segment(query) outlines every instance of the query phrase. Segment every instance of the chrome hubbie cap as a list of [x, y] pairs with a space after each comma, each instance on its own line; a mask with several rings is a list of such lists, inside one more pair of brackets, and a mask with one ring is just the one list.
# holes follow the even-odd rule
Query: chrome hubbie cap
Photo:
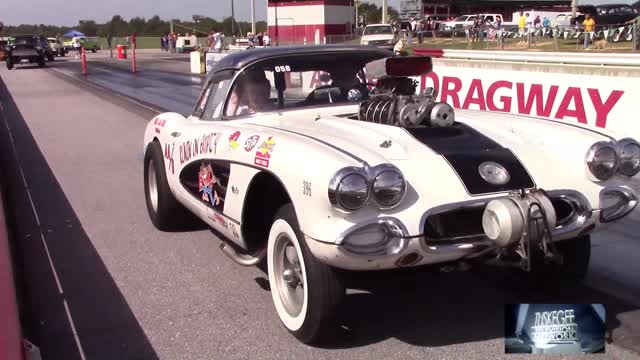
[[305, 282], [299, 258], [295, 246], [286, 234], [280, 234], [276, 241], [274, 255], [274, 269], [276, 277], [276, 287], [285, 309], [290, 316], [294, 317], [299, 315], [302, 310], [304, 302], [304, 290]]
[[154, 161], [151, 160], [148, 165], [148, 185], [149, 199], [152, 207], [155, 212], [157, 212], [158, 206], [158, 193], [156, 173]]

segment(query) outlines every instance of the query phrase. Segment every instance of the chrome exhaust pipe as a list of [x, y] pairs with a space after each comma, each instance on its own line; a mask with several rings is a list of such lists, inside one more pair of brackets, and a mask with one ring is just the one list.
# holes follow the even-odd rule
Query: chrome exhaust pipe
[[220, 246], [221, 251], [237, 264], [248, 267], [255, 266], [259, 263], [266, 258], [267, 251], [266, 246], [255, 255], [247, 254], [241, 254], [231, 246], [223, 242]]

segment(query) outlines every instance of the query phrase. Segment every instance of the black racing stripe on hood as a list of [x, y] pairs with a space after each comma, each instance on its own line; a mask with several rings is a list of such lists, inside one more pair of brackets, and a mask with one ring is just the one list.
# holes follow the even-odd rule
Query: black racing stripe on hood
[[[412, 136], [437, 153], [443, 156], [458, 175], [469, 194], [476, 195], [535, 187], [535, 183], [520, 161], [512, 152], [466, 124], [456, 123], [449, 127], [436, 128], [424, 127], [406, 129]], [[496, 185], [488, 183], [481, 177], [478, 169], [480, 164], [487, 161], [495, 162], [505, 167], [510, 175], [510, 181], [503, 185]]]

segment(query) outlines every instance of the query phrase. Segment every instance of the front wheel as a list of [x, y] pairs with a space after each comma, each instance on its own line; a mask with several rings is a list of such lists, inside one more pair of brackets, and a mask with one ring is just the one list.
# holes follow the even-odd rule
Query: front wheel
[[37, 59], [38, 67], [44, 67], [45, 65], [45, 55], [42, 55]]
[[271, 292], [275, 307], [281, 321], [290, 333], [303, 343], [310, 344], [320, 343], [328, 339], [335, 330], [335, 323], [337, 310], [345, 295], [345, 288], [341, 278], [335, 269], [317, 260], [311, 252], [298, 225], [294, 209], [291, 204], [286, 204], [277, 213], [269, 234], [267, 253], [267, 262]]
[[158, 141], [154, 141], [147, 146], [144, 159], [144, 186], [146, 203], [149, 216], [154, 226], [158, 229], [164, 231], [178, 230], [186, 224], [193, 221], [193, 217], [175, 198], [170, 188], [165, 170], [164, 158], [160, 143]]
[[97, 48], [95, 47], [91, 49], [92, 54], [93, 53], [96, 53], [97, 52]]
[[48, 61], [53, 62], [54, 60], [54, 54], [52, 53], [48, 55]]
[[6, 61], [6, 65], [8, 70], [12, 70], [14, 66], [13, 61], [10, 55], [9, 57], [7, 57]]

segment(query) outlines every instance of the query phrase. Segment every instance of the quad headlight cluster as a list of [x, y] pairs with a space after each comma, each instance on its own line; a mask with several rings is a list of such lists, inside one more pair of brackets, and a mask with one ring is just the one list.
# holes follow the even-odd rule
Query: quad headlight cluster
[[402, 200], [406, 192], [407, 185], [404, 177], [398, 168], [390, 164], [382, 164], [371, 168], [347, 167], [340, 170], [335, 174], [330, 183], [328, 193], [331, 204], [345, 211], [349, 212], [359, 210], [371, 202], [374, 202], [379, 209], [390, 209], [398, 205]]
[[602, 141], [594, 144], [589, 148], [585, 157], [585, 164], [588, 169], [593, 181], [604, 181], [612, 177], [617, 173], [630, 177], [634, 176], [640, 172], [640, 143], [630, 138], [625, 138], [616, 143]]

